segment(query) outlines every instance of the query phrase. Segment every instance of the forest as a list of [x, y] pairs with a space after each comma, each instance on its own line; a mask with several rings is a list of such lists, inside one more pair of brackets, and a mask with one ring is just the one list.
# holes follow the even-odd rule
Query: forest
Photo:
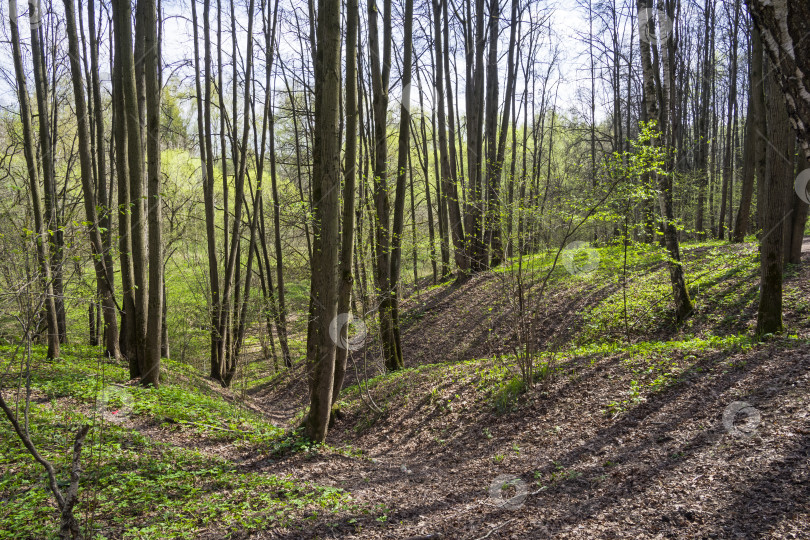
[[807, 538], [810, 520], [810, 3], [806, 0], [32, 0], [0, 4], [0, 493], [0, 539], [400, 538], [404, 539], [591, 538]]

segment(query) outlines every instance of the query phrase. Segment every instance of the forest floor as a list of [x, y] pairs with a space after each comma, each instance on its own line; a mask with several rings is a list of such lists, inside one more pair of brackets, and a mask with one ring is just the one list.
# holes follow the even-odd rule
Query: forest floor
[[[131, 398], [106, 409], [128, 413], [109, 427], [114, 444], [92, 445], [109, 474], [90, 473], [80, 511], [93, 508], [99, 537], [314, 538], [808, 538], [810, 527], [810, 253], [785, 275], [785, 333], [754, 341], [758, 282], [756, 244], [709, 243], [684, 245], [685, 268], [696, 309], [688, 321], [677, 325], [672, 318], [667, 269], [657, 250], [642, 248], [626, 255], [620, 247], [600, 248], [589, 255], [599, 259], [594, 271], [571, 276], [559, 263], [550, 274], [554, 254], [530, 257], [462, 282], [426, 287], [403, 301], [403, 347], [407, 369], [382, 375], [375, 342], [353, 353], [338, 418], [325, 445], [305, 445], [292, 431], [303, 417], [307, 396], [302, 362], [283, 372], [257, 372], [240, 392], [220, 390], [179, 364], [167, 363], [169, 381], [158, 392], [128, 388]], [[0, 531], [15, 521], [29, 536], [0, 533], [0, 538], [42, 537], [37, 520], [53, 514], [53, 508], [36, 513], [31, 504], [48, 502], [37, 464], [20, 465], [22, 451], [1, 443], [0, 501], [10, 501], [7, 512], [0, 504]], [[35, 412], [53, 414], [42, 428], [42, 443], [67, 448], [69, 440], [57, 427], [87, 408], [86, 377], [34, 376]], [[542, 323], [533, 338], [539, 353], [529, 385], [520, 375], [517, 359], [519, 307], [515, 299], [519, 281], [529, 293], [528, 304]], [[125, 375], [108, 368], [109, 379], [125, 380]], [[134, 477], [146, 484], [133, 496]], [[0, 440], [7, 440], [7, 425], [0, 423]], [[373, 333], [372, 317], [364, 320]]]

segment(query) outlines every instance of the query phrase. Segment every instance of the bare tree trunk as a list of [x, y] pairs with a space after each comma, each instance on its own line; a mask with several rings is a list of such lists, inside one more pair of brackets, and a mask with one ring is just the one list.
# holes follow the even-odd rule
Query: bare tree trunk
[[[43, 218], [42, 203], [35, 152], [35, 145], [27, 87], [24, 74], [17, 21], [18, 17], [16, 0], [9, 0], [9, 24], [18, 96], [20, 107], [24, 141], [24, 151], [28, 173], [37, 238], [36, 243], [42, 283], [45, 296], [44, 300], [48, 335], [47, 359], [53, 359], [61, 357], [58, 322], [54, 297], [50, 261], [48, 228]], [[39, 121], [43, 120], [42, 112]]]
[[740, 13], [739, 4], [735, 1], [733, 23], [730, 36], [730, 47], [731, 48], [729, 74], [730, 79], [727, 116], [725, 148], [723, 162], [723, 175], [720, 214], [718, 226], [718, 238], [722, 240], [725, 236], [725, 226], [727, 207], [732, 197], [731, 184], [733, 180], [734, 134], [736, 130], [736, 124], [734, 120], [736, 116], [737, 98], [737, 62], [738, 34]]
[[338, 141], [338, 106], [340, 79], [340, 0], [318, 0], [317, 25], [317, 47], [315, 69], [315, 138], [313, 150], [313, 198], [317, 203], [313, 222], [314, 238], [311, 268], [311, 297], [307, 352], [308, 376], [310, 392], [310, 410], [304, 425], [307, 438], [319, 442], [325, 440], [331, 411], [335, 366], [335, 344], [330, 335], [330, 327], [336, 319], [338, 294], [336, 276], [338, 257], [339, 196], [340, 176], [340, 149]]
[[49, 236], [50, 266], [58, 329], [58, 336], [60, 343], [65, 343], [67, 338], [64, 306], [62, 269], [63, 253], [63, 233], [58, 213], [53, 153], [55, 124], [51, 122], [48, 101], [49, 90], [46, 74], [45, 54], [41, 24], [42, 15], [38, 0], [28, 0], [29, 10], [31, 49], [38, 117], [40, 160], [42, 168], [44, 215], [45, 225], [50, 232]]
[[[204, 65], [204, 91], [201, 86], [199, 66], [195, 69], [198, 112], [198, 130], [200, 134], [200, 151], [203, 174], [203, 189], [209, 276], [209, 284], [211, 291], [211, 303], [210, 376], [215, 379], [220, 372], [222, 359], [220, 353], [224, 336], [220, 334], [219, 315], [222, 303], [217, 259], [214, 196], [214, 165], [211, 116], [212, 59], [210, 37], [210, 0], [204, 0], [203, 17]], [[192, 0], [192, 12], [195, 37], [195, 63], [199, 59], [197, 33], [196, 0]]]
[[[101, 291], [105, 323], [108, 328], [111, 324], [115, 332], [114, 340], [105, 340], [106, 354], [114, 359], [119, 356], [116, 315], [112, 287], [112, 270], [107, 267], [104, 247], [99, 228], [99, 221], [96, 209], [98, 205], [93, 183], [92, 157], [90, 145], [90, 130], [79, 56], [78, 39], [75, 20], [75, 11], [72, 0], [64, 0], [70, 62], [75, 105], [79, 148], [80, 171], [88, 233], [91, 241], [92, 255], [97, 282], [97, 290]], [[105, 328], [105, 337], [110, 337], [110, 333]]]
[[132, 47], [131, 12], [130, 4], [123, 2], [114, 2], [113, 9], [117, 12], [116, 21], [116, 59], [120, 67], [118, 71], [123, 109], [119, 120], [126, 131], [126, 143], [129, 196], [129, 207], [131, 211], [130, 228], [125, 234], [131, 238], [131, 262], [133, 270], [133, 285], [135, 300], [132, 313], [127, 313], [127, 323], [134, 332], [132, 345], [134, 349], [131, 353], [135, 361], [130, 360], [130, 372], [136, 369], [134, 376], [140, 376], [144, 373], [147, 312], [146, 300], [147, 296], [146, 268], [145, 211], [143, 200], [143, 161], [140, 122], [135, 75], [135, 61]]
[[148, 191], [148, 204], [147, 208], [149, 257], [148, 276], [148, 301], [146, 335], [146, 347], [141, 384], [145, 386], [150, 385], [155, 387], [159, 386], [163, 311], [163, 251], [161, 229], [162, 202], [161, 189], [160, 104], [161, 90], [159, 82], [159, 48], [157, 32], [157, 8], [155, 0], [138, 0], [143, 3], [144, 41], [144, 61], [146, 100], [146, 139]]
[[[286, 367], [292, 367], [292, 362], [288, 343], [287, 328], [287, 322], [284, 277], [283, 254], [281, 238], [280, 203], [277, 181], [276, 166], [275, 131], [275, 115], [270, 111], [269, 123], [271, 182], [271, 187], [273, 198], [273, 212], [274, 238], [278, 300], [276, 315], [276, 325], [284, 362]], [[275, 36], [278, 12], [278, 0], [275, 0], [273, 22], [268, 42], [266, 42], [266, 49], [270, 51], [266, 69], [269, 71], [273, 64], [275, 52]]]
[[798, 135], [806, 156], [810, 157], [810, 40], [805, 38], [810, 30], [810, 4], [805, 0], [781, 0], [777, 2], [766, 0], [746, 0], [756, 26], [760, 31], [763, 43], [779, 75], [779, 83], [785, 95], [787, 108], [792, 124]]
[[[675, 225], [672, 198], [672, 183], [670, 174], [659, 174], [659, 202], [664, 222], [664, 239], [669, 256], [668, 264], [673, 293], [677, 321], [682, 321], [692, 312], [693, 308], [686, 286], [683, 268], [681, 261], [678, 234]], [[668, 105], [671, 101], [670, 96], [673, 71], [674, 51], [671, 44], [672, 36], [668, 36], [663, 47], [665, 52], [663, 66], [664, 82], [659, 88], [655, 77], [656, 71], [650, 53], [651, 44], [646, 42], [642, 37], [640, 41], [644, 86], [644, 100], [647, 119], [658, 119], [658, 127], [663, 131], [666, 142]], [[651, 10], [650, 0], [637, 0], [639, 17], [642, 21], [645, 10]], [[650, 20], [646, 35], [655, 36], [655, 29]], [[661, 144], [657, 137], [651, 144]], [[652, 45], [654, 51], [658, 45]], [[657, 43], [654, 38], [651, 43]], [[668, 14], [672, 19], [673, 13]]]
[[[456, 265], [462, 273], [466, 273], [469, 267], [469, 259], [466, 255], [465, 238], [457, 188], [451, 168], [448, 144], [455, 146], [452, 141], [448, 141], [448, 136], [446, 130], [445, 107], [445, 94], [444, 83], [449, 80], [449, 66], [444, 65], [447, 56], [442, 50], [442, 39], [440, 1], [446, 2], [450, 0], [433, 0], [434, 24], [434, 39], [436, 50], [436, 74], [434, 78], [437, 99], [438, 119], [438, 132], [440, 159], [441, 183], [441, 196], [448, 209], [449, 232], [452, 237]], [[450, 98], [450, 88], [448, 84], [446, 97]], [[445, 33], [445, 43], [450, 35]], [[441, 79], [444, 72], [445, 80]]]
[[[420, 128], [419, 133], [421, 137], [421, 153], [418, 153], [425, 183], [425, 190], [428, 219], [428, 228], [430, 248], [430, 256], [434, 285], [438, 280], [438, 269], [435, 245], [435, 226], [430, 183], [430, 163], [427, 136], [425, 117], [425, 111], [420, 72], [418, 64], [418, 59], [414, 58], [414, 66], [417, 76], [417, 83], [419, 95], [420, 111]], [[439, 223], [440, 243], [444, 242], [443, 227], [440, 218]]]
[[[764, 52], [759, 30], [754, 26], [751, 33], [752, 44], [749, 107], [745, 145], [744, 167], [743, 172], [744, 178], [740, 205], [735, 227], [734, 242], [742, 242], [747, 233], [754, 188], [754, 178], [757, 177], [757, 185], [764, 185], [765, 151], [766, 144], [763, 138], [763, 134], [766, 130], [765, 123], [765, 107], [763, 65], [763, 58]], [[758, 205], [762, 197], [758, 197]]]
[[401, 268], [401, 253], [402, 237], [404, 229], [404, 213], [409, 165], [410, 145], [410, 130], [411, 120], [410, 109], [412, 69], [413, 0], [405, 0], [404, 29], [404, 44], [402, 78], [402, 91], [400, 113], [399, 139], [393, 225], [391, 241], [390, 280], [390, 303], [395, 356], [391, 358], [388, 366], [389, 370], [401, 369], [404, 365], [399, 324], [399, 288]]
[[120, 356], [119, 339], [119, 329], [117, 321], [118, 307], [115, 300], [115, 292], [112, 250], [111, 208], [108, 200], [112, 191], [107, 189], [107, 174], [104, 131], [104, 122], [99, 73], [98, 43], [100, 36], [96, 31], [95, 9], [95, 0], [88, 0], [88, 7], [91, 62], [90, 66], [92, 97], [95, 113], [93, 117], [95, 123], [96, 137], [97, 176], [96, 203], [101, 212], [98, 218], [98, 224], [101, 230], [103, 262], [106, 270], [105, 284], [100, 284], [101, 307], [104, 323], [104, 332], [105, 354], [116, 359]]
[[700, 176], [698, 183], [698, 189], [697, 210], [695, 227], [698, 237], [701, 238], [705, 236], [704, 216], [705, 212], [705, 193], [707, 185], [708, 175], [709, 142], [711, 89], [710, 83], [714, 72], [713, 65], [714, 59], [711, 53], [714, 36], [714, 1], [706, 0], [704, 7], [704, 48], [702, 58], [702, 71], [700, 84], [698, 125], [697, 129], [698, 137], [696, 155], [696, 167]]
[[795, 137], [790, 127], [788, 112], [777, 81], [775, 72], [771, 72], [768, 78], [767, 105], [769, 145], [767, 151], [766, 179], [767, 185], [763, 191], [762, 212], [763, 234], [760, 245], [760, 265], [761, 277], [757, 326], [757, 335], [780, 332], [783, 328], [782, 315], [782, 299], [783, 259], [786, 248], [784, 235], [788, 197], [792, 195], [793, 154]]
[[[357, 172], [358, 103], [357, 98], [357, 56], [359, 15], [358, 0], [348, 0], [346, 18], [346, 43], [345, 47], [346, 63], [345, 98], [346, 134], [342, 219], [342, 231], [338, 279], [337, 313], [341, 315], [349, 312], [351, 294], [354, 278], [352, 274], [352, 259], [355, 237], [355, 188]], [[343, 324], [339, 329], [339, 335], [336, 353], [334, 380], [331, 407], [337, 402], [344, 380], [347, 366], [348, 344], [348, 324]]]
[[380, 46], [378, 34], [378, 8], [375, 0], [369, 0], [368, 5], [369, 36], [368, 40], [371, 60], [371, 73], [373, 100], [374, 138], [374, 196], [376, 216], [376, 272], [378, 291], [380, 332], [386, 369], [397, 370], [402, 366], [401, 350], [397, 343], [395, 324], [395, 310], [396, 292], [392, 284], [391, 267], [391, 253], [390, 208], [387, 167], [388, 156], [387, 141], [387, 117], [388, 93], [391, 64], [392, 31], [391, 14], [391, 0], [383, 0], [383, 16], [382, 59], [380, 55]]
[[[475, 24], [474, 39], [471, 34], [466, 40], [467, 56], [467, 68], [472, 76], [467, 81], [467, 125], [468, 191], [464, 225], [466, 253], [469, 259], [469, 269], [473, 272], [483, 271], [487, 265], [486, 254], [483, 242], [483, 201], [481, 181], [481, 171], [484, 157], [482, 132], [483, 122], [484, 84], [484, 49], [486, 48], [484, 0], [475, 0]], [[469, 34], [473, 33], [470, 27]]]
[[491, 251], [491, 266], [498, 266], [504, 258], [503, 243], [501, 237], [501, 220], [500, 185], [505, 155], [506, 143], [517, 74], [515, 63], [515, 42], [519, 23], [518, 16], [519, 1], [512, 0], [510, 23], [510, 34], [507, 64], [507, 82], [499, 136], [496, 141], [498, 96], [497, 35], [499, 17], [492, 15], [498, 8], [498, 0], [490, 0], [490, 40], [487, 108], [487, 141], [488, 157], [486, 166], [488, 191], [487, 226], [488, 244]]
[[123, 305], [121, 316], [121, 335], [120, 344], [121, 352], [128, 359], [130, 379], [137, 377], [140, 372], [138, 357], [138, 341], [136, 333], [136, 314], [135, 283], [133, 263], [131, 227], [132, 215], [130, 208], [130, 176], [128, 148], [127, 118], [123, 85], [123, 48], [119, 43], [122, 38], [122, 32], [117, 30], [122, 23], [123, 16], [120, 4], [115, 4], [113, 10], [114, 34], [113, 85], [113, 130], [115, 142], [115, 164], [118, 188], [119, 234], [119, 244]]
[[[801, 264], [802, 247], [804, 238], [805, 225], [808, 217], [808, 204], [798, 197], [794, 190], [789, 195], [788, 209], [792, 209], [792, 213], [786, 221], [788, 242], [786, 244], [786, 250], [784, 259], [785, 263], [794, 264]], [[800, 152], [797, 162], [796, 177], [802, 171], [810, 167], [810, 161]]]

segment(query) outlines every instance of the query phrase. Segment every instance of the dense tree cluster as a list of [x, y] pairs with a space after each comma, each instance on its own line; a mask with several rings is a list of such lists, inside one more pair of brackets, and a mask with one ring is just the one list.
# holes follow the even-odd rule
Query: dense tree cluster
[[[128, 362], [131, 377], [147, 386], [160, 384], [160, 359], [169, 355], [169, 340], [185, 352], [192, 327], [205, 335], [206, 346], [197, 352], [213, 379], [228, 387], [261, 329], [265, 354], [292, 367], [298, 353], [293, 335], [305, 335], [311, 406], [305, 424], [308, 437], [323, 441], [346, 374], [351, 339], [348, 312], [375, 318], [381, 365], [396, 371], [408, 363], [400, 338], [400, 302], [404, 289], [456, 278], [463, 281], [510, 258], [554, 248], [571, 240], [572, 222], [579, 237], [594, 243], [658, 242], [666, 252], [675, 320], [683, 321], [694, 311], [679, 247], [682, 240], [712, 237], [738, 242], [756, 232], [761, 246], [760, 335], [782, 330], [782, 277], [785, 263], [798, 262], [808, 205], [794, 190], [794, 180], [810, 158], [810, 9], [806, 1], [580, 0], [570, 13], [587, 23], [566, 35], [561, 14], [545, 0], [367, 0], [310, 0], [306, 5], [286, 0], [169, 0], [29, 2], [26, 7], [8, 0], [4, 76], [14, 97], [2, 112], [2, 278], [3, 311], [30, 314], [33, 333], [48, 342], [48, 356], [57, 359], [77, 320], [109, 357]], [[197, 303], [167, 293], [168, 274], [175, 271]]]

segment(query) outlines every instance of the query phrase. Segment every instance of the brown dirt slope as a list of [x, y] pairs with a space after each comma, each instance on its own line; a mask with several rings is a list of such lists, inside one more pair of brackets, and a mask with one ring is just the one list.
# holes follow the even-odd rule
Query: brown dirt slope
[[[330, 432], [330, 446], [359, 448], [363, 455], [349, 455], [331, 450], [278, 457], [254, 456], [244, 466], [347, 489], [359, 507], [335, 516], [317, 517], [293, 530], [268, 532], [258, 538], [810, 538], [810, 322], [805, 312], [790, 304], [785, 311], [790, 334], [756, 344], [743, 340], [635, 354], [619, 351], [560, 358], [556, 377], [503, 401], [506, 386], [493, 382], [506, 369], [501, 360], [465, 361], [498, 353], [492, 333], [507, 334], [508, 324], [489, 319], [497, 276], [483, 275], [463, 285], [423, 293], [413, 306], [403, 339], [406, 350], [419, 352], [410, 359], [426, 365], [377, 382], [362, 400], [355, 388], [348, 391], [344, 408], [347, 414]], [[303, 403], [303, 394], [281, 399], [294, 385], [262, 389], [254, 395], [267, 409]], [[577, 301], [594, 293], [582, 290], [550, 301], [562, 311], [548, 316], [563, 329], [576, 326], [559, 313], [579, 312]], [[806, 254], [803, 269], [790, 276], [791, 300], [810, 299], [810, 254]], [[734, 314], [739, 328], [750, 328], [755, 307], [748, 301]], [[749, 404], [736, 419], [729, 413], [738, 401]], [[706, 329], [699, 324], [690, 329], [696, 336]], [[500, 488], [514, 477], [513, 486], [503, 493]], [[708, 324], [711, 318], [698, 313], [695, 318]], [[673, 331], [662, 337], [686, 338]], [[721, 321], [710, 329], [726, 328]]]

